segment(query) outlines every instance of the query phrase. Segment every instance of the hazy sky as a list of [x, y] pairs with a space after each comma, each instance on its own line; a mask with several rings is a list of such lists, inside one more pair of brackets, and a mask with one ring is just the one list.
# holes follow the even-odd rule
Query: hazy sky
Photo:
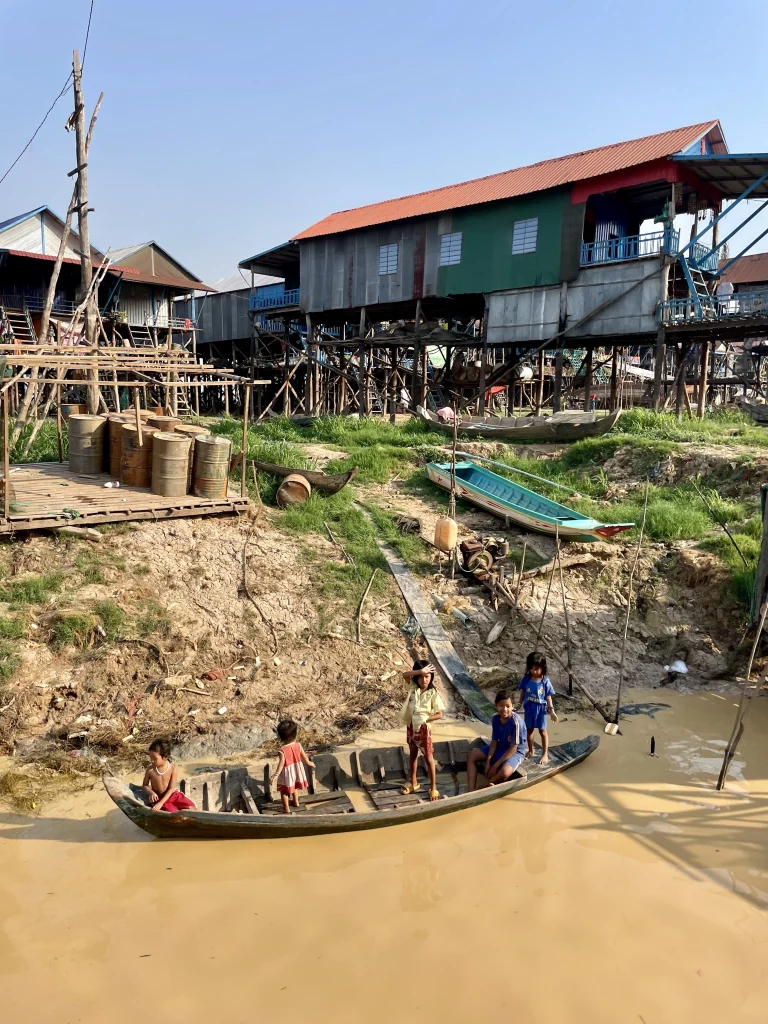
[[[521, 4], [508, 0], [414, 0], [266, 3], [255, 0], [130, 0], [96, 0], [84, 76], [88, 111], [101, 90], [105, 93], [89, 167], [93, 242], [103, 249], [154, 239], [207, 281], [234, 274], [238, 261], [284, 240], [330, 212], [462, 180], [591, 147], [719, 117], [731, 151], [768, 152], [765, 43], [768, 15], [766, 0], [742, 0], [735, 25], [726, 5], [703, 0], [625, 2], [544, 0]], [[20, 150], [67, 78], [74, 47], [82, 48], [90, 0], [0, 0], [4, 40], [0, 74], [4, 98], [0, 176]], [[65, 173], [74, 167], [74, 138], [62, 129], [72, 105], [68, 95], [60, 101], [30, 149], [0, 188], [0, 220], [46, 203], [63, 216], [71, 188]], [[768, 235], [756, 248], [768, 249]]]

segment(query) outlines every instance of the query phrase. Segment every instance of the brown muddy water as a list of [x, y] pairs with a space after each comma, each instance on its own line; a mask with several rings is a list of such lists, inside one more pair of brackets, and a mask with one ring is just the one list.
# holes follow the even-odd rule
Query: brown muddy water
[[[119, 1024], [146, 1021], [230, 1024], [301, 1019], [339, 1024], [474, 1021], [483, 1016], [568, 1024], [766, 1024], [768, 1006], [768, 699], [755, 701], [726, 792], [718, 794], [713, 785], [734, 712], [733, 699], [708, 694], [684, 696], [660, 691], [628, 694], [627, 701], [662, 700], [674, 705], [656, 716], [626, 718], [623, 737], [603, 737], [599, 750], [581, 766], [525, 793], [434, 821], [357, 834], [277, 841], [175, 842], [153, 840], [135, 827], [99, 790], [58, 803], [35, 821], [0, 811], [0, 1019], [5, 1024]], [[571, 716], [553, 730], [553, 741], [600, 730]], [[438, 735], [467, 729], [446, 723]], [[647, 754], [654, 734], [658, 758]]]

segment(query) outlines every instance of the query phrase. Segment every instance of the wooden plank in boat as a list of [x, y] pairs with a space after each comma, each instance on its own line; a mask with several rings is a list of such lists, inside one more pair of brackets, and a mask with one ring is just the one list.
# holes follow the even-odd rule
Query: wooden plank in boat
[[242, 797], [247, 809], [248, 813], [253, 814], [258, 814], [260, 813], [252, 794], [247, 785], [243, 783], [240, 788]]

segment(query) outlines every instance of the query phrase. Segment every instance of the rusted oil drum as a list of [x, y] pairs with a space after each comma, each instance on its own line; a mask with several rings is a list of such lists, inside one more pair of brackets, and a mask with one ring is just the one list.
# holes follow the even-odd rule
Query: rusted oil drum
[[[145, 421], [155, 415], [160, 415], [152, 410], [140, 408], [139, 412], [140, 420]], [[135, 419], [135, 412], [134, 417]]]
[[123, 486], [146, 487], [151, 487], [152, 475], [153, 436], [158, 432], [156, 427], [142, 426], [142, 446], [138, 442], [138, 431], [135, 424], [127, 422], [122, 425], [121, 435], [121, 460], [120, 481]]
[[87, 404], [73, 403], [63, 403], [61, 406], [62, 419], [66, 421], [73, 415], [86, 415], [88, 412]]
[[188, 424], [182, 424], [175, 427], [174, 432], [191, 438], [192, 444], [190, 448], [189, 461], [188, 484], [188, 490], [191, 494], [193, 483], [193, 467], [195, 451], [195, 441], [197, 437], [206, 436], [210, 434], [209, 428]]
[[198, 497], [215, 498], [223, 498], [227, 496], [228, 478], [232, 443], [229, 439], [218, 436], [197, 436], [194, 443], [193, 484], [193, 494]]
[[181, 434], [159, 431], [153, 437], [152, 472], [152, 493], [165, 496], [184, 496], [187, 492], [189, 453], [192, 443], [191, 439]]
[[164, 432], [174, 432], [176, 426], [181, 424], [181, 420], [176, 417], [160, 415], [152, 415], [147, 418], [148, 425], [155, 427]]
[[165, 414], [165, 407], [156, 405], [151, 407], [148, 411], [149, 415], [164, 416]]
[[311, 495], [311, 486], [307, 480], [299, 474], [290, 474], [283, 481], [278, 489], [276, 496], [277, 503], [282, 508], [291, 505], [305, 503]]
[[71, 472], [88, 475], [97, 475], [101, 473], [104, 453], [104, 443], [107, 432], [107, 421], [103, 416], [78, 414], [70, 416], [68, 423], [69, 445], [69, 465]]
[[122, 426], [129, 421], [128, 417], [121, 414], [114, 414], [108, 417], [108, 472], [114, 479], [119, 479], [121, 470], [121, 450]]

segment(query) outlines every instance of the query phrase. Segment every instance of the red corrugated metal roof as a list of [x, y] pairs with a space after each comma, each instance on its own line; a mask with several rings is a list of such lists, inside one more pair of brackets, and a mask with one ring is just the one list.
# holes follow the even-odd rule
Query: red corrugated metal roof
[[332, 214], [295, 236], [294, 241], [363, 228], [412, 217], [437, 213], [473, 205], [525, 195], [613, 172], [683, 152], [720, 122], [714, 120], [654, 135], [601, 147], [503, 172], [465, 182]]
[[741, 284], [764, 283], [768, 282], [768, 253], [764, 252], [744, 256], [734, 263], [722, 276], [722, 280], [730, 281], [734, 284]]
[[[197, 280], [189, 280], [173, 278], [169, 276], [160, 276], [143, 273], [135, 269], [121, 265], [111, 265], [108, 272], [122, 275], [124, 282], [129, 282], [155, 285], [161, 287], [169, 287], [175, 290], [187, 292], [196, 291], [207, 291], [213, 292], [217, 290]], [[9, 255], [54, 262], [56, 257], [52, 255], [9, 249], [5, 250]], [[73, 258], [64, 258], [62, 262], [68, 264], [79, 265], [81, 260]], [[99, 263], [94, 262], [94, 270], [99, 267]]]

